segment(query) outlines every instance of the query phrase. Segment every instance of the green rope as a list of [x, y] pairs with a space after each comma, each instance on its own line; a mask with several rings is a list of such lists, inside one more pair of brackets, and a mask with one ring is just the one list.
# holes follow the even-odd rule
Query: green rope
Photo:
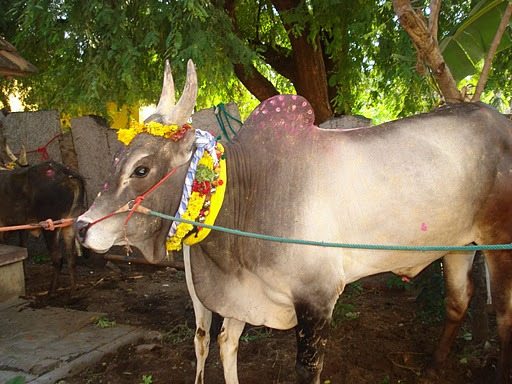
[[[217, 120], [217, 122], [224, 136], [227, 138], [228, 142], [233, 142], [228, 134], [221, 116], [217, 113], [215, 113], [215, 116]], [[222, 138], [222, 135], [221, 136]]]
[[[232, 120], [242, 125], [243, 123], [239, 120], [230, 114], [226, 109], [224, 104], [220, 103], [215, 107], [216, 111], [215, 115], [222, 132], [229, 142], [233, 142], [230, 137], [225, 126], [224, 121], [225, 120], [233, 136], [237, 136], [237, 133], [232, 126], [230, 120]], [[224, 120], [222, 119], [224, 115]]]
[[275, 242], [283, 243], [307, 245], [336, 248], [343, 248], [373, 250], [413, 251], [420, 251], [424, 252], [429, 251], [468, 251], [491, 250], [512, 250], [512, 244], [478, 245], [456, 246], [412, 246], [394, 245], [372, 244], [337, 243], [286, 238], [267, 235], [237, 230], [219, 226], [205, 224], [164, 214], [156, 211], [149, 210], [148, 214], [157, 217], [167, 220], [187, 223], [196, 226], [240, 236]]

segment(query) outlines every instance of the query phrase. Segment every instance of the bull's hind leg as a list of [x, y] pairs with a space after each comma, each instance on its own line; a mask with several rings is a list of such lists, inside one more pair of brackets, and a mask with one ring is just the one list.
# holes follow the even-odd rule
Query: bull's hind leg
[[426, 372], [431, 376], [436, 376], [446, 359], [467, 311], [473, 292], [473, 286], [471, 278], [471, 271], [474, 257], [474, 253], [462, 252], [454, 252], [445, 256], [443, 260], [443, 270], [445, 282], [445, 303], [446, 315], [444, 327], [438, 346], [434, 354], [433, 364]]
[[297, 382], [301, 384], [320, 384], [320, 376], [323, 366], [323, 361], [324, 353], [329, 334], [330, 322], [330, 316], [321, 313], [310, 305], [306, 304], [297, 304], [295, 307], [297, 319], [296, 333], [297, 343], [297, 355], [296, 364]]
[[497, 327], [500, 343], [500, 355], [498, 367], [497, 383], [508, 384], [512, 382], [511, 376], [512, 352], [512, 251], [490, 251], [485, 253], [487, 263], [489, 270], [491, 281], [491, 288], [493, 304], [496, 313]]

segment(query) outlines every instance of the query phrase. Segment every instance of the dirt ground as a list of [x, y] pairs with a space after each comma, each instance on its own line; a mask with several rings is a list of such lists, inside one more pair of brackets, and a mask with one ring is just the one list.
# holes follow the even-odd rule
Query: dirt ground
[[[65, 379], [62, 384], [84, 384], [109, 383], [113, 384], [194, 383], [195, 359], [193, 344], [194, 320], [192, 306], [186, 290], [184, 273], [175, 269], [122, 263], [106, 263], [100, 256], [80, 260], [78, 268], [79, 290], [71, 295], [68, 289], [61, 289], [55, 297], [49, 297], [43, 293], [48, 287], [51, 268], [48, 261], [28, 261], [26, 268], [27, 295], [35, 306], [57, 306], [86, 311], [105, 312], [106, 316], [98, 324], [116, 326], [113, 322], [136, 325], [149, 331], [150, 338], [122, 348], [76, 376]], [[336, 307], [334, 324], [325, 359], [322, 380], [323, 384], [336, 383], [358, 384], [417, 383], [421, 381], [420, 370], [428, 362], [440, 332], [440, 324], [431, 301], [419, 300], [422, 295], [418, 289], [407, 289], [389, 275], [352, 283]], [[294, 383], [295, 331], [279, 331], [262, 328], [246, 327], [239, 349], [239, 377], [241, 383]], [[461, 384], [475, 383], [484, 384], [492, 382], [496, 363], [496, 343], [493, 337], [484, 347], [474, 346], [470, 340], [470, 327], [467, 323], [456, 341], [452, 355], [438, 383]], [[204, 379], [210, 384], [223, 383], [222, 368], [215, 338], [213, 338]], [[60, 284], [66, 286], [68, 282], [68, 272], [64, 269]], [[216, 320], [212, 331], [216, 335], [221, 322]], [[439, 296], [434, 301], [440, 302]]]

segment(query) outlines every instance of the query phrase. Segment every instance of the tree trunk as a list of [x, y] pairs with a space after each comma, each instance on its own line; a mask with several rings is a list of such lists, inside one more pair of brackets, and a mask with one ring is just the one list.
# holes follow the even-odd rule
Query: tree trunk
[[[293, 60], [295, 65], [297, 76], [294, 86], [298, 94], [304, 96], [311, 104], [315, 113], [315, 123], [319, 124], [332, 117], [333, 113], [329, 100], [327, 79], [325, 66], [321, 49], [321, 43], [318, 35], [313, 43], [308, 39], [309, 31], [307, 25], [299, 36], [293, 32], [293, 26], [288, 23], [281, 17], [291, 43], [293, 54]], [[272, 2], [280, 14], [295, 8], [301, 3], [297, 0], [273, 0]]]
[[433, 36], [432, 32], [437, 31], [437, 27], [431, 25], [430, 29], [426, 24], [423, 16], [415, 12], [411, 5], [410, 0], [393, 0], [393, 6], [396, 14], [399, 18], [400, 23], [406, 32], [408, 33], [418, 52], [420, 57], [427, 63], [446, 101], [453, 103], [462, 102], [463, 98], [461, 94], [458, 90], [454, 79], [441, 53], [437, 40], [437, 36]]

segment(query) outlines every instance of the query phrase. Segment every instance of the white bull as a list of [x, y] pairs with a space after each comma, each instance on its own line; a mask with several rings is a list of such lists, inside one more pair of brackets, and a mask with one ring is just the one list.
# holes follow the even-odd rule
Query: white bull
[[[482, 104], [460, 104], [445, 107], [433, 112], [368, 128], [348, 131], [324, 130], [314, 126], [314, 116], [310, 104], [302, 97], [280, 95], [263, 102], [247, 120], [234, 143], [226, 145], [227, 177], [226, 197], [216, 223], [221, 226], [277, 236], [330, 242], [417, 245], [454, 245], [512, 243], [512, 123], [494, 110]], [[196, 383], [203, 383], [204, 362], [208, 353], [211, 311], [219, 312], [225, 319], [219, 338], [226, 383], [237, 383], [236, 354], [239, 337], [246, 323], [281, 329], [296, 328], [298, 348], [296, 369], [299, 383], [319, 383], [330, 318], [337, 299], [347, 284], [365, 276], [387, 271], [412, 277], [434, 260], [444, 257], [447, 299], [447, 320], [434, 360], [435, 368], [444, 361], [465, 313], [472, 293], [470, 274], [474, 252], [409, 252], [338, 249], [275, 243], [212, 232], [204, 241], [185, 251], [186, 276], [197, 319], [196, 352], [198, 358]], [[97, 251], [107, 251], [111, 246], [129, 243], [141, 249], [148, 261], [157, 262], [165, 257], [165, 241], [171, 223], [136, 212], [126, 225], [126, 212], [103, 220], [98, 220], [151, 187], [174, 167], [176, 172], [144, 200], [144, 205], [156, 211], [174, 214], [179, 204], [183, 185], [195, 146], [195, 135], [190, 129], [177, 141], [142, 133], [137, 136], [116, 161], [108, 186], [96, 199], [93, 205], [77, 222], [83, 244]], [[512, 254], [509, 250], [486, 252], [501, 344], [499, 383], [510, 383], [512, 307]], [[166, 67], [164, 86], [157, 113], [148, 119], [166, 124], [184, 124], [192, 113], [197, 92], [197, 83], [194, 65], [189, 61], [187, 80], [183, 96], [175, 107], [170, 106], [175, 98], [170, 69]]]

